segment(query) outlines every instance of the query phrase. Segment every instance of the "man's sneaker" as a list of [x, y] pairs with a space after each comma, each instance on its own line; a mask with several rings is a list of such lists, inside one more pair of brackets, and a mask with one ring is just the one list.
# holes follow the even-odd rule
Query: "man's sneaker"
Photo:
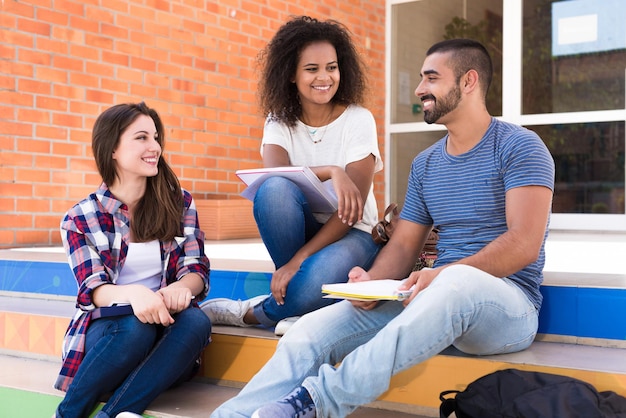
[[258, 409], [253, 413], [251, 418], [316, 418], [316, 413], [315, 406], [311, 397], [307, 390], [304, 387], [300, 386], [282, 400], [277, 402], [268, 404]]
[[275, 327], [275, 335], [280, 336], [284, 335], [291, 326], [301, 317], [298, 316], [294, 316], [296, 317], [289, 317], [279, 321]]
[[223, 298], [210, 299], [200, 304], [200, 307], [209, 318], [214, 325], [225, 325], [243, 327], [251, 326], [254, 324], [248, 324], [244, 322], [244, 317], [248, 310], [265, 300], [269, 295], [261, 295], [250, 299], [242, 301]]
[[117, 413], [116, 418], [143, 418], [143, 415], [138, 414], [131, 412], [122, 412], [118, 414]]

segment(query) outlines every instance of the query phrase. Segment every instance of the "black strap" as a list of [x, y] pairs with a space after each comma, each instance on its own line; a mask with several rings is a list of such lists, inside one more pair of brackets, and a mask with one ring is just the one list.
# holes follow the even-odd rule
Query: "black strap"
[[451, 394], [457, 394], [461, 392], [457, 390], [449, 390], [441, 392], [439, 397], [441, 401], [440, 408], [440, 418], [448, 418], [452, 413], [456, 411], [456, 400], [454, 397], [450, 398], [446, 398], [445, 396]]
[[128, 305], [118, 305], [96, 308], [92, 313], [91, 317], [93, 320], [101, 318], [108, 317], [126, 315], [133, 314], [134, 312], [132, 307], [129, 303]]

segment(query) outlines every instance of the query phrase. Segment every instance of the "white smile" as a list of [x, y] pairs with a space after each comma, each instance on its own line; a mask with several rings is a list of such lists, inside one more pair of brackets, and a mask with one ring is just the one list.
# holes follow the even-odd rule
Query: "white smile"
[[313, 86], [312, 88], [319, 91], [326, 91], [330, 90], [331, 86], [329, 85], [325, 86]]
[[423, 101], [423, 109], [425, 110], [429, 109], [434, 106], [434, 101], [432, 100], [427, 100]]

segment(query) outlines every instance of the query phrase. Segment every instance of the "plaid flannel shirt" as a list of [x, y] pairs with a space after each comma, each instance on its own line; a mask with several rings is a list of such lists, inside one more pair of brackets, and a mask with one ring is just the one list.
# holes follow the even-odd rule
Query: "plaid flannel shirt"
[[[130, 238], [129, 215], [127, 206], [113, 196], [104, 182], [97, 191], [70, 209], [65, 215], [61, 223], [61, 233], [64, 247], [72, 270], [78, 285], [77, 310], [70, 323], [65, 335], [62, 351], [62, 367], [54, 386], [57, 389], [66, 391], [74, 377], [84, 356], [86, 334], [91, 318], [91, 313], [96, 307], [92, 301], [93, 290], [102, 285], [114, 283], [124, 263]], [[197, 213], [191, 194], [183, 190], [185, 207], [182, 222], [184, 236], [175, 238], [172, 242], [160, 242], [162, 266], [161, 288], [178, 280], [188, 273], [198, 273], [205, 281], [205, 289], [195, 300], [204, 300], [209, 289], [209, 261], [204, 252], [204, 233], [200, 230]]]

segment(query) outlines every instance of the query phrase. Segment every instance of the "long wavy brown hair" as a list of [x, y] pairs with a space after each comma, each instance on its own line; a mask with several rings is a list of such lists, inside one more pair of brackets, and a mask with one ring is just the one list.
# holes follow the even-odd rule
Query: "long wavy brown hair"
[[[158, 163], [158, 174], [147, 178], [147, 185], [145, 194], [139, 201], [134, 211], [130, 225], [134, 240], [138, 242], [146, 242], [154, 240], [168, 241], [182, 234], [182, 221], [184, 202], [180, 184], [177, 177], [161, 154]], [[112, 185], [118, 176], [112, 155], [119, 143], [122, 133], [141, 115], [147, 115], [154, 121], [158, 135], [156, 140], [164, 150], [165, 134], [163, 124], [157, 112], [142, 103], [119, 104], [109, 108], [99, 115], [94, 125], [92, 133], [92, 148], [97, 168], [105, 184]]]
[[264, 116], [269, 116], [293, 128], [301, 114], [302, 109], [295, 83], [290, 82], [294, 78], [302, 50], [313, 42], [326, 41], [332, 44], [336, 50], [341, 78], [337, 92], [332, 99], [333, 103], [346, 105], [355, 104], [363, 105], [367, 94], [367, 79], [365, 71], [365, 65], [352, 40], [350, 32], [343, 24], [334, 20], [320, 21], [307, 15], [293, 18], [282, 26], [264, 49], [258, 54], [258, 64], [261, 68], [261, 73], [258, 90], [259, 104]]

